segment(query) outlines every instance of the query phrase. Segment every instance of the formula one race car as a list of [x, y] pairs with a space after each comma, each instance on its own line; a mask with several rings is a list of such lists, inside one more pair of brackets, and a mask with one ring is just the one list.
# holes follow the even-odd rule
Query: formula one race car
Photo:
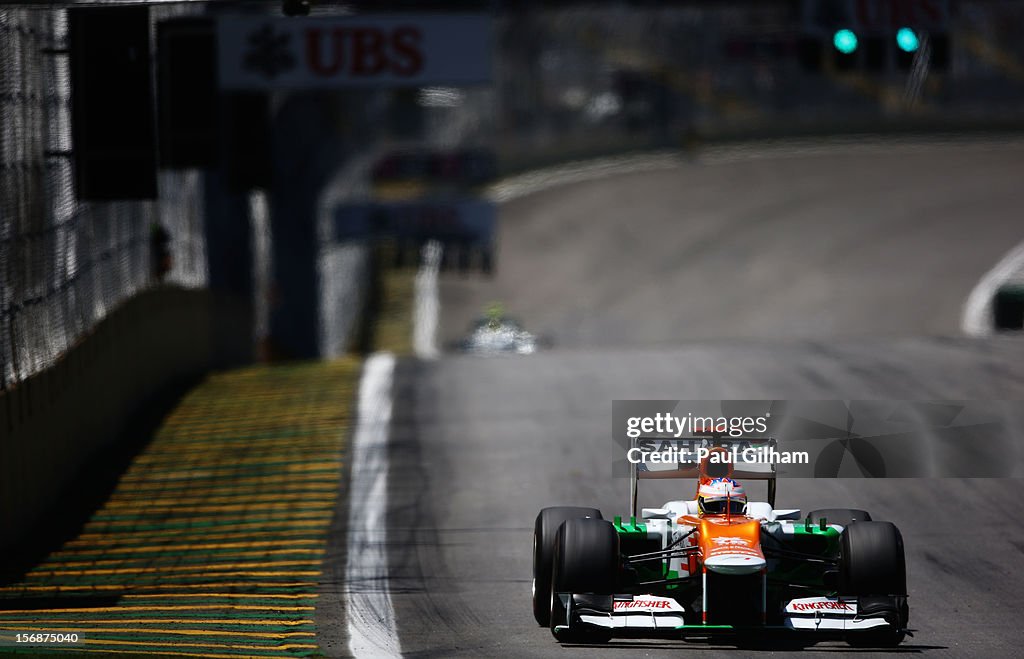
[[495, 318], [482, 318], [474, 323], [468, 335], [458, 344], [458, 348], [464, 352], [482, 355], [489, 355], [509, 353], [518, 354], [532, 354], [537, 351], [538, 341], [534, 335], [522, 328], [517, 320], [507, 317]]
[[537, 337], [524, 329], [517, 320], [505, 314], [504, 309], [500, 304], [492, 304], [487, 309], [485, 315], [474, 322], [467, 337], [458, 343], [458, 347], [461, 351], [480, 355], [492, 355], [505, 353], [522, 354], [532, 354], [537, 351], [539, 342]]
[[[776, 471], [772, 463], [719, 463], [707, 456], [698, 462], [652, 467], [642, 463], [631, 465], [631, 518], [606, 521], [597, 509], [570, 507], [544, 508], [536, 518], [534, 541], [533, 608], [537, 623], [549, 627], [557, 640], [564, 643], [602, 643], [614, 637], [705, 637], [744, 643], [753, 638], [775, 635], [801, 643], [840, 639], [854, 646], [894, 647], [905, 638], [909, 618], [903, 541], [899, 530], [890, 522], [873, 521], [867, 511], [848, 509], [815, 510], [802, 519], [799, 511], [774, 508]], [[636, 516], [637, 482], [645, 478], [698, 478], [697, 498], [667, 502], [660, 508], [645, 508]], [[737, 478], [768, 480], [769, 502], [749, 502]], [[725, 449], [706, 439], [708, 456]], [[774, 444], [774, 440], [758, 438], [746, 441]]]

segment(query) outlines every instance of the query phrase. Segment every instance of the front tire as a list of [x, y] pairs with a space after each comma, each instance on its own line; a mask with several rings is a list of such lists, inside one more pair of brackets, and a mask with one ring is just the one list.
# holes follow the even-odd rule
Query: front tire
[[593, 508], [561, 506], [545, 508], [538, 514], [535, 523], [533, 558], [533, 593], [532, 598], [534, 617], [540, 626], [548, 626], [550, 621], [550, 603], [549, 599], [551, 587], [552, 563], [556, 534], [563, 522], [576, 518], [587, 518], [602, 519], [601, 511]]
[[858, 610], [864, 615], [869, 608], [874, 608], [876, 617], [882, 617], [892, 626], [882, 630], [848, 634], [847, 642], [854, 647], [895, 647], [903, 641], [910, 614], [906, 602], [907, 589], [904, 544], [899, 530], [892, 523], [859, 521], [844, 528], [840, 544], [840, 591], [844, 596], [858, 596]]
[[603, 643], [611, 640], [611, 630], [598, 629], [572, 630], [564, 628], [568, 623], [567, 612], [558, 593], [584, 593], [602, 595], [613, 595], [616, 588], [620, 557], [618, 536], [613, 526], [607, 521], [591, 518], [568, 519], [561, 525], [556, 535], [554, 546], [550, 595], [550, 628], [556, 640], [562, 643]]

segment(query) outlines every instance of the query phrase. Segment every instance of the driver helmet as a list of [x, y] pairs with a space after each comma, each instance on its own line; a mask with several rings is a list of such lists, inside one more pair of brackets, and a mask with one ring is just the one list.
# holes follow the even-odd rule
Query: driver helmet
[[716, 515], [729, 513], [734, 514], [745, 514], [747, 503], [747, 498], [743, 488], [737, 481], [727, 477], [713, 479], [699, 486], [697, 501], [700, 514]]
[[485, 315], [487, 319], [487, 326], [489, 330], [496, 330], [500, 328], [502, 320], [504, 316], [504, 306], [499, 302], [492, 302], [485, 308]]

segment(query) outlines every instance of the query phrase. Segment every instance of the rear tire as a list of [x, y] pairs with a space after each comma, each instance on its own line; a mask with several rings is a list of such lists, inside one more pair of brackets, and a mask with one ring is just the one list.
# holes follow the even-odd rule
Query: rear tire
[[837, 524], [845, 527], [854, 522], [873, 521], [871, 515], [867, 511], [856, 509], [821, 509], [810, 512], [808, 515], [812, 524], [818, 524], [821, 519], [825, 519], [827, 524]]
[[562, 523], [569, 519], [589, 517], [602, 520], [601, 512], [597, 509], [580, 507], [550, 507], [542, 510], [538, 515], [535, 522], [533, 566], [533, 608], [534, 616], [539, 625], [548, 627], [550, 619], [550, 603], [549, 599], [551, 587], [552, 561], [556, 534]]
[[853, 647], [896, 647], [904, 638], [909, 615], [906, 599], [907, 592], [904, 544], [899, 530], [890, 522], [861, 522], [848, 525], [843, 532], [840, 545], [840, 592], [845, 596], [858, 596], [859, 609], [863, 609], [869, 602], [884, 611], [884, 617], [894, 628], [849, 634], [846, 641]]
[[584, 593], [602, 595], [613, 595], [616, 588], [620, 557], [618, 536], [613, 526], [607, 521], [591, 518], [568, 519], [560, 526], [555, 538], [550, 594], [550, 628], [557, 641], [564, 643], [605, 643], [611, 639], [612, 630], [580, 630], [556, 629], [567, 624], [567, 612], [558, 593]]

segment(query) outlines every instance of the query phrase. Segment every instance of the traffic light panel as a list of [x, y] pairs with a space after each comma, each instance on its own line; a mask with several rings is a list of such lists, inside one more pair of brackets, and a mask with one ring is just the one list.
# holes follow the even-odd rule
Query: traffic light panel
[[912, 65], [917, 52], [920, 47], [920, 40], [916, 32], [911, 27], [900, 27], [895, 34], [895, 43], [897, 47], [895, 52], [895, 56], [897, 68], [905, 70], [909, 69]]
[[881, 75], [910, 70], [916, 57], [927, 56], [930, 70], [934, 72], [945, 72], [950, 64], [950, 37], [947, 33], [927, 34], [916, 28], [905, 26], [895, 30], [875, 31], [860, 35], [854, 29], [845, 27], [818, 34], [806, 34], [797, 40], [795, 53], [802, 69], [808, 72], [817, 73], [831, 61], [831, 70], [840, 72], [857, 71]]
[[904, 52], [911, 53], [917, 51], [920, 45], [919, 39], [916, 33], [912, 28], [906, 27], [900, 27], [896, 34], [896, 43], [900, 50]]
[[859, 42], [857, 35], [850, 29], [844, 28], [836, 31], [833, 35], [832, 41], [834, 50], [834, 59], [835, 69], [841, 71], [847, 71], [855, 68], [857, 61], [857, 53]]
[[848, 29], [841, 29], [836, 31], [833, 37], [833, 44], [837, 51], [843, 54], [852, 54], [856, 51], [858, 44], [858, 39], [855, 33]]

